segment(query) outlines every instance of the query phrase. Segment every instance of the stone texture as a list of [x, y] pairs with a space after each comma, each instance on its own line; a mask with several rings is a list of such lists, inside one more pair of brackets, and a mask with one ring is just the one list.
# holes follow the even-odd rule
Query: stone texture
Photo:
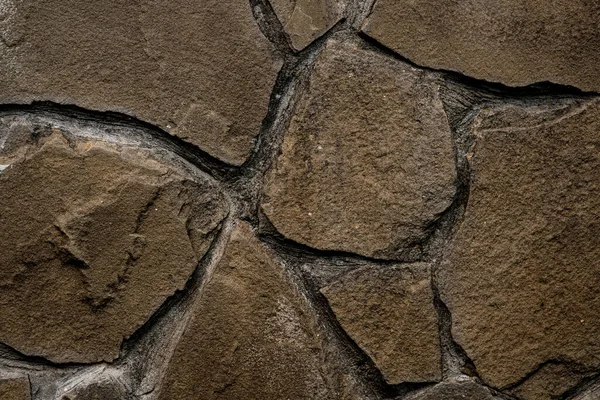
[[436, 385], [415, 393], [408, 396], [405, 400], [499, 400], [499, 398], [493, 396], [491, 392], [486, 388], [472, 381], [466, 380], [468, 381], [455, 381], [443, 382]]
[[0, 341], [28, 355], [41, 356], [55, 362], [82, 362], [111, 361], [118, 356], [122, 340], [137, 330], [166, 299], [183, 286], [207, 250], [227, 210], [227, 203], [214, 182], [205, 176], [188, 174], [183, 168], [163, 161], [156, 152], [97, 140], [76, 138], [67, 131], [48, 125], [28, 124], [7, 118], [0, 128], [0, 163], [4, 168], [0, 174], [0, 273]]
[[455, 191], [456, 172], [450, 129], [438, 94], [439, 86], [434, 76], [372, 51], [330, 40], [318, 58], [307, 90], [301, 99], [283, 142], [281, 153], [268, 175], [262, 209], [275, 228], [288, 239], [319, 249], [352, 252], [366, 256], [391, 259], [408, 254], [420, 254], [419, 243], [428, 235], [428, 229], [452, 202]]
[[293, 49], [299, 51], [303, 49], [326, 32], [338, 22], [342, 19], [345, 9], [347, 5], [345, 0], [270, 0], [276, 14], [283, 26], [284, 30]]
[[0, 378], [0, 400], [30, 400], [30, 387], [29, 380], [25, 377], [21, 378]]
[[501, 83], [512, 86], [521, 86], [543, 81], [574, 86], [586, 91], [600, 91], [600, 23], [600, 3], [595, 0], [558, 0], [546, 2], [535, 0], [377, 0], [371, 14], [362, 28], [365, 33], [379, 42], [420, 65], [457, 71], [473, 77]]
[[422, 263], [406, 266], [380, 267], [362, 267], [345, 275], [337, 282], [321, 290], [344, 330], [371, 358], [382, 373], [386, 381], [391, 384], [407, 382], [428, 382], [441, 380], [441, 356], [437, 314], [434, 307], [429, 265]]
[[125, 400], [129, 398], [124, 388], [117, 382], [113, 380], [105, 380], [96, 382], [84, 387], [75, 389], [66, 394], [61, 397], [61, 400]]
[[302, 296], [288, 278], [282, 264], [254, 237], [250, 227], [241, 221], [233, 232], [222, 259], [193, 310], [193, 315], [172, 357], [159, 399], [274, 399], [360, 399], [347, 391], [341, 384], [343, 377], [330, 370], [328, 358], [324, 349], [319, 330]]
[[551, 363], [543, 366], [523, 383], [514, 389], [508, 391], [519, 399], [528, 400], [552, 400], [565, 398], [563, 394], [576, 385], [585, 378], [595, 375], [589, 371], [586, 373], [581, 373], [571, 370], [566, 365]]
[[[583, 372], [600, 367], [600, 326], [598, 289], [600, 285], [600, 141], [600, 101], [572, 102], [567, 112], [563, 104], [524, 108], [508, 105], [502, 108], [482, 113], [474, 122], [474, 143], [467, 155], [472, 173], [469, 198], [464, 218], [449, 249], [440, 273], [440, 289], [442, 297], [452, 314], [454, 339], [462, 346], [474, 363], [481, 378], [494, 387], [502, 388], [516, 383], [549, 361], [564, 365], [567, 370]], [[557, 376], [554, 367], [540, 369], [533, 379], [542, 382], [558, 380], [564, 382], [564, 370]]]
[[6, 0], [2, 2], [3, 18], [0, 34], [0, 103], [28, 103], [39, 99], [76, 105], [91, 109], [123, 112], [157, 125], [175, 135], [198, 146], [215, 157], [232, 164], [241, 164], [248, 156], [267, 110], [270, 94], [281, 64], [268, 40], [263, 36], [254, 20], [249, 2], [245, 0], [208, 0], [199, 2], [187, 0], [97, 1], [78, 0], [66, 2], [47, 0]]

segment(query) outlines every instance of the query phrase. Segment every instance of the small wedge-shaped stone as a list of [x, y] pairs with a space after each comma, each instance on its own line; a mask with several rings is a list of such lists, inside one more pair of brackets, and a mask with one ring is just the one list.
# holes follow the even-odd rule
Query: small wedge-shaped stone
[[20, 378], [0, 378], [0, 400], [31, 400], [30, 392], [31, 394], [29, 380], [25, 376]]
[[417, 392], [406, 397], [405, 400], [500, 400], [500, 398], [493, 396], [490, 390], [470, 380], [463, 381], [453, 381], [443, 382], [436, 385]]
[[238, 165], [243, 163], [251, 151], [267, 111], [270, 95], [281, 64], [271, 43], [264, 37], [255, 21], [249, 0], [145, 0], [137, 1], [115, 0], [100, 1], [76, 0], [65, 2], [50, 0], [5, 0], [0, 8], [0, 102], [21, 104], [41, 100], [77, 105], [89, 109], [123, 112], [154, 124], [191, 143], [223, 161]]
[[451, 204], [455, 191], [456, 170], [450, 128], [438, 93], [439, 85], [434, 76], [374, 51], [330, 40], [318, 58], [308, 88], [302, 97], [284, 140], [281, 153], [268, 176], [262, 208], [269, 220], [281, 234], [292, 240], [318, 249], [352, 252], [371, 257], [392, 259], [420, 252], [418, 245], [427, 236], [429, 227]]
[[382, 373], [388, 383], [395, 384], [406, 382], [424, 382], [439, 381], [441, 377], [441, 355], [437, 313], [434, 307], [430, 270], [427, 264], [419, 263], [390, 267], [363, 267], [349, 273], [332, 285], [321, 289], [342, 327], [350, 336], [371, 358]]
[[305, 298], [292, 283], [282, 265], [266, 247], [256, 238], [247, 224], [239, 222], [233, 232], [224, 254], [212, 276], [203, 288], [198, 302], [194, 305], [191, 318], [171, 360], [158, 398], [162, 400], [181, 399], [225, 400], [250, 399], [272, 400], [291, 399], [360, 399], [348, 392], [341, 383], [345, 378], [331, 369], [328, 357], [338, 358], [338, 354], [327, 354], [323, 342], [324, 336], [307, 306]]
[[[470, 194], [464, 216], [440, 272], [440, 289], [442, 297], [451, 312], [453, 336], [474, 363], [481, 378], [493, 387], [504, 388], [529, 378], [526, 398], [550, 399], [543, 382], [560, 383], [558, 390], [563, 391], [600, 365], [600, 298], [597, 291], [600, 286], [600, 110], [600, 101], [557, 101], [555, 105], [522, 107], [508, 106], [483, 112], [474, 122], [474, 142], [467, 155], [471, 172]], [[536, 382], [542, 382], [539, 393], [532, 393]], [[544, 367], [549, 361], [557, 365]]]
[[522, 86], [545, 81], [577, 87], [585, 91], [600, 91], [600, 2], [593, 0], [560, 0], [550, 1], [528, 0], [377, 0], [371, 13], [361, 30], [369, 36], [419, 65], [435, 68], [457, 71], [472, 77], [501, 83], [512, 86]]
[[327, 31], [343, 17], [344, 11], [347, 5], [345, 0], [270, 0], [278, 18], [283, 26], [286, 34], [293, 49], [298, 51], [303, 49]]
[[118, 356], [122, 340], [136, 331], [168, 297], [183, 286], [207, 250], [227, 210], [227, 204], [214, 181], [198, 173], [194, 175], [175, 163], [167, 162], [154, 151], [71, 135], [69, 131], [54, 127], [47, 121], [40, 124], [19, 118], [4, 117], [0, 126], [0, 166], [0, 288], [0, 341], [28, 355], [41, 356], [55, 362], [84, 362], [111, 361]]

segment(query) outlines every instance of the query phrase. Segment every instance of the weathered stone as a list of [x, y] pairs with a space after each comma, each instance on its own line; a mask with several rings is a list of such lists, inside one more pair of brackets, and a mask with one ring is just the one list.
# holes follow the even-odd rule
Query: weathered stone
[[162, 161], [155, 152], [98, 140], [83, 140], [55, 127], [28, 125], [22, 121], [11, 124], [6, 123], [0, 127], [0, 165], [5, 166], [0, 175], [0, 335], [0, 341], [28, 355], [42, 356], [55, 362], [82, 362], [111, 361], [118, 356], [122, 340], [138, 329], [167, 298], [183, 286], [207, 250], [227, 210], [226, 201], [212, 180], [199, 174], [193, 175], [180, 166]]
[[[564, 113], [564, 105], [523, 108], [511, 106], [482, 113], [474, 122], [474, 143], [467, 156], [472, 174], [469, 197], [464, 218], [448, 251], [440, 276], [440, 293], [452, 314], [454, 339], [462, 346], [474, 363], [482, 379], [490, 385], [500, 388], [515, 384], [550, 361], [562, 364], [568, 370], [582, 372], [600, 367], [600, 296], [600, 180], [600, 101], [562, 102], [572, 106]], [[515, 120], [521, 121], [518, 127], [511, 126]], [[540, 375], [533, 379], [548, 380]]]
[[298, 51], [303, 49], [326, 32], [342, 18], [347, 5], [345, 0], [270, 0], [276, 14], [283, 26], [286, 34], [293, 49]]
[[0, 378], [0, 400], [30, 400], [30, 387], [29, 380], [25, 377], [21, 378]]
[[533, 0], [430, 0], [423, 1], [407, 0], [377, 0], [371, 14], [362, 28], [365, 33], [379, 42], [420, 65], [457, 71], [473, 77], [501, 83], [512, 86], [521, 86], [544, 81], [574, 86], [586, 91], [600, 91], [600, 23], [600, 3], [594, 0], [560, 0], [549, 2]]
[[367, 256], [392, 259], [402, 255], [420, 253], [418, 244], [427, 236], [429, 227], [451, 203], [455, 192], [456, 175], [450, 129], [438, 93], [438, 84], [434, 76], [375, 52], [330, 40], [319, 56], [307, 90], [300, 101], [290, 127], [285, 136], [281, 153], [267, 178], [266, 190], [262, 205], [264, 213], [279, 232], [291, 240], [319, 249], [352, 252]]
[[371, 358], [382, 373], [388, 383], [395, 384], [406, 382], [422, 382], [439, 381], [441, 377], [441, 356], [437, 314], [434, 307], [430, 271], [427, 264], [419, 263], [406, 266], [402, 265], [390, 267], [363, 267], [349, 273], [335, 283], [321, 290], [344, 330]]
[[443, 382], [431, 387], [412, 394], [407, 397], [406, 400], [492, 400], [499, 399], [493, 396], [490, 390], [470, 380], [460, 381]]
[[126, 400], [128, 397], [124, 387], [115, 380], [103, 380], [96, 382], [94, 382], [82, 388], [77, 388], [62, 396], [60, 400]]
[[0, 32], [0, 102], [21, 104], [41, 100], [78, 105], [89, 109], [121, 111], [157, 125], [228, 163], [241, 164], [249, 154], [266, 113], [270, 96], [280, 64], [269, 41], [263, 36], [253, 18], [248, 0], [209, 0], [197, 2], [188, 0], [96, 1], [77, 0], [66, 3], [49, 0], [5, 0], [1, 8], [6, 11]]
[[341, 376], [334, 376], [324, 352], [322, 338], [305, 300], [288, 278], [282, 264], [253, 235], [250, 227], [244, 223], [238, 223], [222, 258], [213, 275], [204, 288], [198, 303], [194, 306], [192, 319], [186, 328], [171, 360], [159, 399], [281, 399], [356, 399], [340, 387]]
[[510, 390], [510, 393], [519, 399], [528, 400], [551, 400], [564, 398], [562, 395], [584, 379], [593, 375], [593, 372], [582, 373], [572, 370], [562, 364], [551, 363], [543, 366], [525, 381], [525, 382], [514, 389]]

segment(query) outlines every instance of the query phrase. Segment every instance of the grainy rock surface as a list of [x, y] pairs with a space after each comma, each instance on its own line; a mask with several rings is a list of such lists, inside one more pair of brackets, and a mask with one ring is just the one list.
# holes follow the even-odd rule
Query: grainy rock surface
[[493, 396], [490, 390], [472, 381], [451, 381], [440, 383], [434, 386], [415, 393], [407, 397], [406, 400], [499, 400], [499, 398]]
[[431, 272], [429, 266], [423, 263], [383, 267], [362, 267], [347, 274], [331, 285], [321, 289], [341, 325], [350, 336], [373, 360], [389, 384], [396, 384], [406, 382], [429, 382], [441, 380], [441, 355], [438, 322], [431, 285]]
[[571, 369], [566, 365], [555, 363], [550, 363], [544, 365], [523, 383], [508, 392], [520, 399], [527, 400], [551, 400], [563, 398], [565, 393], [585, 378], [588, 378], [594, 375], [592, 371], [582, 372]]
[[550, 2], [540, 2], [536, 0], [429, 0], [424, 1], [406, 0], [377, 0], [371, 14], [361, 29], [369, 36], [419, 65], [435, 68], [457, 71], [472, 77], [501, 83], [512, 86], [522, 86], [545, 81], [577, 87], [585, 91], [600, 91], [600, 54], [597, 50], [600, 46], [600, 2], [593, 0], [558, 0]]
[[351, 252], [366, 256], [391, 259], [420, 254], [419, 243], [428, 235], [428, 229], [450, 205], [454, 197], [456, 175], [450, 129], [439, 96], [439, 84], [434, 76], [369, 50], [331, 39], [317, 60], [308, 88], [301, 99], [283, 142], [281, 153], [268, 176], [262, 208], [269, 220], [282, 235], [297, 242], [319, 249]]
[[247, 0], [210, 0], [198, 2], [188, 0], [96, 1], [78, 0], [66, 2], [48, 0], [2, 1], [3, 18], [0, 33], [0, 102], [5, 103], [27, 103], [38, 100], [48, 100], [98, 110], [121, 111], [157, 125], [228, 163], [242, 164], [250, 152], [266, 113], [270, 95], [281, 64], [270, 43], [262, 34], [253, 18], [251, 6]]
[[[514, 384], [549, 361], [560, 362], [568, 370], [584, 372], [597, 369], [600, 364], [600, 329], [598, 288], [600, 284], [600, 151], [600, 102], [594, 100], [563, 105], [525, 108], [509, 106], [482, 114], [474, 123], [475, 141], [467, 155], [472, 173], [469, 198], [465, 214], [440, 271], [442, 297], [452, 313], [452, 333], [474, 363], [481, 378], [490, 385], [501, 388]], [[541, 368], [533, 378], [540, 382], [573, 380], [561, 368]], [[536, 391], [535, 398], [550, 398]]]
[[303, 49], [323, 34], [339, 21], [343, 17], [347, 2], [344, 0], [270, 0], [278, 18], [282, 24], [285, 32], [293, 49], [298, 51]]
[[192, 312], [192, 317], [173, 355], [159, 399], [179, 399], [307, 399], [358, 399], [342, 385], [344, 378], [331, 369], [318, 327], [302, 295], [292, 283], [282, 265], [266, 247], [255, 238], [250, 227], [240, 222], [233, 232], [222, 259]]
[[21, 378], [0, 378], [0, 400], [31, 400], [30, 391], [30, 385], [28, 379], [25, 377]]
[[182, 288], [204, 254], [227, 211], [227, 203], [214, 182], [206, 177], [188, 175], [180, 168], [163, 161], [153, 152], [96, 140], [79, 139], [58, 128], [6, 117], [1, 127], [0, 180], [0, 226], [11, 228], [0, 230], [0, 341], [28, 355], [41, 356], [55, 362], [82, 362], [111, 361], [118, 355], [122, 340], [134, 333], [175, 290]]

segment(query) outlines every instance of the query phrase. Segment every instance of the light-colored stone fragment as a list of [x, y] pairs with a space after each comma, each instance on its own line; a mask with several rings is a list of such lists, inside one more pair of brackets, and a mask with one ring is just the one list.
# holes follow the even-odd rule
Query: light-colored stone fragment
[[27, 355], [40, 356], [55, 362], [86, 362], [111, 361], [118, 356], [122, 341], [136, 331], [169, 296], [183, 287], [209, 246], [227, 212], [227, 203], [215, 182], [205, 176], [193, 176], [180, 167], [163, 160], [153, 151], [96, 140], [83, 140], [50, 125], [1, 125], [0, 134], [9, 137], [0, 155], [0, 164], [12, 164], [0, 176], [0, 337], [0, 341]]
[[371, 13], [361, 30], [369, 36], [419, 65], [435, 68], [457, 71], [472, 77], [514, 86], [522, 86], [545, 81], [577, 87], [585, 91], [600, 92], [600, 2], [593, 0], [560, 0], [550, 1], [528, 0], [377, 0]]
[[466, 380], [464, 381], [453, 381], [443, 382], [436, 385], [417, 392], [408, 396], [405, 400], [500, 400], [500, 398], [494, 397], [490, 391], [490, 390], [470, 380]]
[[332, 285], [321, 289], [342, 327], [349, 335], [373, 360], [389, 384], [396, 384], [406, 382], [428, 382], [441, 380], [441, 355], [437, 313], [434, 307], [430, 270], [428, 264], [419, 263], [389, 267], [363, 267], [349, 273]]
[[[493, 387], [502, 388], [515, 384], [551, 361], [562, 364], [561, 377], [555, 377], [555, 367], [543, 368], [531, 378], [540, 382], [561, 380], [561, 392], [576, 384], [575, 372], [564, 386], [566, 370], [581, 373], [597, 369], [600, 365], [600, 298], [597, 293], [600, 283], [600, 101], [595, 100], [584, 102], [563, 101], [564, 105], [523, 108], [515, 105], [484, 112], [474, 121], [475, 141], [467, 156], [471, 172], [470, 192], [465, 214], [440, 271], [440, 292], [452, 315], [452, 334], [473, 361], [481, 378]], [[544, 389], [528, 398], [543, 399]], [[565, 104], [571, 106], [565, 113]]]
[[99, 1], [77, 0], [66, 2], [47, 0], [21, 0], [13, 4], [10, 18], [0, 22], [11, 38], [0, 42], [0, 102], [21, 104], [41, 100], [77, 105], [89, 109], [119, 111], [154, 124], [191, 143], [223, 161], [238, 165], [244, 162], [251, 150], [267, 111], [270, 95], [281, 64], [271, 44], [259, 31], [248, 0], [185, 0]]
[[319, 249], [351, 252], [371, 257], [390, 259], [420, 254], [419, 244], [428, 236], [431, 226], [451, 204], [455, 191], [456, 170], [450, 129], [439, 95], [439, 83], [434, 76], [376, 52], [362, 49], [354, 45], [330, 40], [318, 58], [308, 88], [301, 99], [284, 139], [281, 153], [268, 175], [262, 209], [270, 221], [281, 234], [294, 241]]

